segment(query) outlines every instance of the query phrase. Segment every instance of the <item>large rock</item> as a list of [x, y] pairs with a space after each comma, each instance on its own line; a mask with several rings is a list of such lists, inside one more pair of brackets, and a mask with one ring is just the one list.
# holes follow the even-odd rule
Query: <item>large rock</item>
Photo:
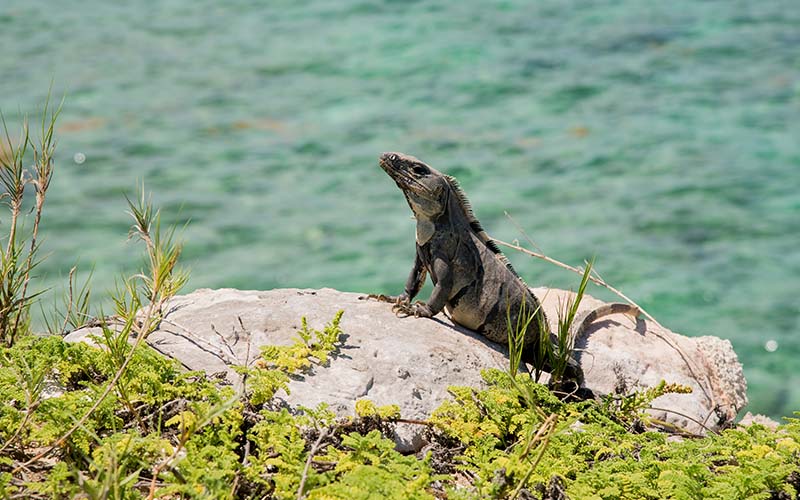
[[[290, 382], [290, 394], [279, 393], [277, 397], [290, 406], [312, 406], [325, 401], [340, 415], [352, 415], [356, 400], [366, 397], [379, 405], [399, 404], [403, 418], [424, 419], [448, 396], [447, 387], [453, 385], [482, 386], [480, 371], [486, 368], [507, 368], [506, 349], [450, 322], [443, 314], [434, 319], [398, 318], [387, 303], [359, 299], [359, 295], [328, 289], [314, 290], [282, 289], [263, 292], [227, 289], [215, 290], [202, 289], [173, 299], [166, 308], [168, 312], [159, 329], [150, 335], [146, 342], [159, 351], [177, 359], [189, 369], [224, 373], [235, 384], [239, 378], [230, 365], [251, 365], [259, 354], [259, 346], [290, 344], [305, 315], [311, 328], [321, 329], [340, 309], [345, 311], [340, 325], [345, 335], [340, 352], [325, 366], [315, 366], [311, 374]], [[601, 394], [652, 386], [663, 380], [692, 386], [694, 393], [666, 395], [655, 401], [655, 417], [695, 432], [705, 427], [715, 429], [731, 420], [745, 403], [745, 384], [737, 358], [728, 342], [712, 337], [687, 338], [662, 329], [641, 319], [637, 321], [617, 314], [600, 319], [577, 342], [580, 361], [586, 376], [586, 387]], [[536, 289], [551, 322], [555, 322], [557, 308], [571, 291]], [[419, 434], [407, 430], [398, 439], [404, 449], [419, 446]], [[92, 329], [81, 329], [69, 335], [68, 340], [83, 340]], [[581, 309], [593, 307], [601, 302], [586, 295]]]
[[[732, 424], [739, 410], [747, 405], [746, 384], [740, 363], [729, 341], [712, 336], [688, 337], [677, 334], [642, 318], [636, 320], [624, 315], [613, 315], [600, 318], [587, 329], [581, 337], [575, 340], [576, 356], [585, 376], [585, 386], [597, 394], [628, 393], [657, 385], [662, 380], [691, 387], [692, 394], [666, 394], [654, 400], [650, 412], [653, 417], [693, 433], [703, 433], [709, 429], [716, 430]], [[553, 330], [556, 326], [558, 309], [575, 295], [571, 292], [557, 289], [534, 288], [534, 294], [541, 298]], [[581, 303], [581, 310], [592, 309], [604, 303], [586, 294]]]

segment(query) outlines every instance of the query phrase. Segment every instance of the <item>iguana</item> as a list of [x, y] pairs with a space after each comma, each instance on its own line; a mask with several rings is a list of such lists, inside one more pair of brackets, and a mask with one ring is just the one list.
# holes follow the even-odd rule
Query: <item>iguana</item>
[[[381, 154], [379, 161], [380, 167], [394, 180], [403, 193], [416, 219], [416, 257], [402, 294], [398, 296], [370, 296], [394, 303], [394, 311], [418, 317], [433, 317], [445, 308], [455, 323], [478, 332], [493, 342], [508, 344], [508, 316], [514, 326], [521, 311], [525, 314], [535, 314], [526, 331], [522, 358], [541, 368], [546, 361], [537, 359], [538, 343], [541, 338], [553, 338], [549, 332], [542, 333], [541, 328], [549, 329], [547, 320], [538, 300], [475, 217], [468, 200], [455, 179], [436, 170], [413, 156], [392, 152]], [[626, 304], [607, 304], [595, 310], [579, 315], [573, 323], [573, 335], [579, 334], [593, 321], [608, 314], [623, 313], [638, 316], [640, 310]], [[427, 302], [411, 302], [425, 284], [426, 274], [430, 274], [435, 288]], [[571, 371], [577, 368], [573, 361]]]

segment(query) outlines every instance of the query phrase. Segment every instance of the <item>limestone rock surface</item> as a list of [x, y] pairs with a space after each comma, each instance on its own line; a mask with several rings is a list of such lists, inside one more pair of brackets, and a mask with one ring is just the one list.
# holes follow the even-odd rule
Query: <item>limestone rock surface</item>
[[[389, 304], [371, 300], [359, 300], [360, 294], [326, 290], [279, 289], [268, 291], [213, 290], [203, 289], [171, 299], [160, 328], [148, 337], [147, 343], [163, 354], [177, 358], [186, 368], [211, 373], [223, 372], [233, 384], [240, 380], [230, 365], [250, 365], [258, 358], [260, 346], [291, 344], [304, 315], [311, 328], [322, 329], [339, 310], [345, 310], [340, 326], [344, 333], [342, 347], [326, 366], [315, 366], [312, 373], [291, 382], [289, 395], [279, 391], [278, 396], [288, 407], [311, 406], [326, 401], [338, 415], [353, 415], [355, 401], [366, 397], [378, 405], [399, 404], [403, 418], [424, 419], [448, 396], [447, 387], [453, 385], [482, 386], [480, 371], [486, 368], [507, 368], [507, 349], [455, 324], [442, 314], [433, 319], [396, 317]], [[661, 380], [693, 386], [693, 394], [664, 395], [653, 404], [668, 411], [654, 410], [655, 417], [696, 432], [705, 427], [714, 429], [731, 421], [746, 402], [742, 369], [728, 341], [712, 337], [688, 338], [663, 329], [644, 320], [617, 315], [600, 318], [576, 342], [587, 388], [600, 394], [639, 389], [657, 384]], [[572, 292], [553, 289], [535, 289], [552, 324], [556, 322], [558, 307]], [[410, 449], [420, 446], [420, 426], [399, 432], [398, 445]], [[92, 330], [87, 328], [71, 333], [66, 340], [84, 340]], [[581, 309], [594, 307], [602, 302], [585, 295]]]
[[[599, 318], [575, 342], [576, 356], [585, 376], [585, 386], [597, 394], [628, 393], [657, 385], [662, 380], [692, 387], [692, 394], [666, 394], [653, 401], [650, 413], [655, 418], [695, 433], [718, 429], [732, 424], [738, 412], [747, 405], [746, 384], [741, 365], [729, 341], [713, 336], [689, 337], [678, 334], [642, 318], [635, 320], [626, 315], [618, 314]], [[574, 293], [565, 290], [534, 288], [533, 293], [541, 299], [552, 330], [556, 327], [557, 311]], [[593, 309], [603, 302], [585, 294], [579, 310]]]

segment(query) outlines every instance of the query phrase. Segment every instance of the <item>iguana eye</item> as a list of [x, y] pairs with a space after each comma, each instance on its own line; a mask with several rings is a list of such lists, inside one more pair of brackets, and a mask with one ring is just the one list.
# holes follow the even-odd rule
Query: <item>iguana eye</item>
[[429, 172], [428, 168], [425, 167], [421, 165], [415, 165], [412, 169], [414, 173], [421, 176], [423, 175], [427, 175]]

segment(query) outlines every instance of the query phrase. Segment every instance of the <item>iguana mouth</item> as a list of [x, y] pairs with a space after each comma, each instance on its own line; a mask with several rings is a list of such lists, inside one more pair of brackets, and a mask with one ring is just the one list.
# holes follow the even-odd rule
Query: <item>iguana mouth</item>
[[421, 194], [431, 193], [433, 191], [429, 187], [417, 180], [411, 173], [404, 163], [404, 157], [395, 153], [383, 153], [379, 158], [379, 165], [396, 183], [402, 190], [410, 190], [416, 193]]

